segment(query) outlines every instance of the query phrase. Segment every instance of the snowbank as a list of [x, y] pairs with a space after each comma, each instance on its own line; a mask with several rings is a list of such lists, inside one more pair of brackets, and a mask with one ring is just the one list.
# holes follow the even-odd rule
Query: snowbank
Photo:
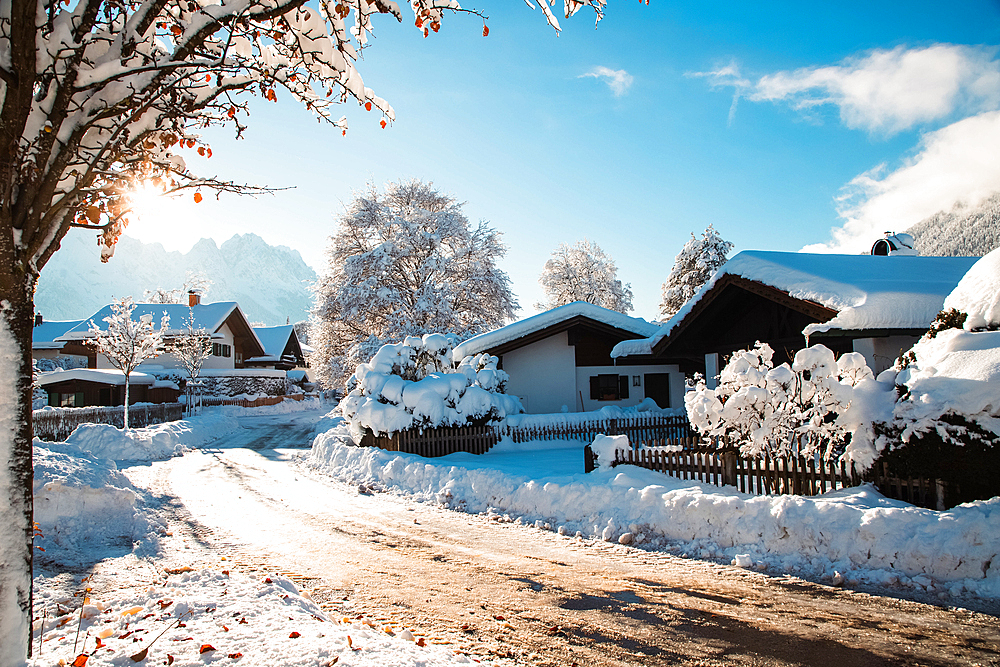
[[628, 531], [636, 542], [648, 542], [698, 557], [730, 560], [747, 555], [761, 567], [830, 581], [838, 571], [850, 580], [957, 595], [966, 592], [985, 597], [1000, 597], [1000, 567], [995, 566], [1000, 547], [1000, 498], [960, 506], [946, 512], [926, 510], [880, 496], [870, 485], [814, 497], [745, 495], [733, 489], [683, 481], [629, 465], [583, 475], [580, 443], [562, 443], [560, 451], [555, 443], [532, 443], [533, 447], [558, 454], [565, 465], [534, 466], [534, 474], [512, 469], [508, 462], [517, 460], [504, 442], [483, 456], [457, 454], [434, 459], [352, 446], [343, 427], [317, 436], [307, 464], [343, 481], [382, 488], [478, 513], [505, 513], [539, 525], [560, 526], [560, 532], [613, 541]]
[[115, 460], [144, 461], [164, 459], [181, 453], [188, 447], [198, 447], [241, 428], [235, 417], [222, 411], [209, 411], [204, 414], [191, 417], [185, 420], [164, 423], [138, 429], [125, 430], [106, 424], [80, 424], [67, 439], [66, 444], [78, 452]]
[[36, 546], [40, 546], [50, 557], [55, 557], [54, 547], [59, 547], [58, 560], [62, 563], [87, 561], [83, 553], [101, 545], [118, 544], [130, 551], [133, 543], [150, 532], [155, 523], [137, 509], [138, 495], [134, 487], [109, 458], [101, 459], [81, 452], [74, 446], [63, 443], [46, 443], [35, 439], [33, 451], [34, 475], [34, 520], [38, 523], [43, 536], [35, 539]]
[[[430, 645], [407, 629], [369, 621], [330, 617], [291, 581], [275, 574], [252, 578], [235, 571], [206, 569], [167, 576], [139, 594], [95, 591], [84, 611], [77, 653], [88, 653], [87, 666], [140, 664], [197, 667], [220, 661], [224, 664], [326, 666], [336, 663], [355, 667], [436, 666], [472, 663], [471, 659], [448, 648]], [[66, 615], [49, 614], [45, 623], [41, 655], [28, 663], [35, 667], [48, 667], [60, 658], [71, 664], [79, 606], [65, 605]], [[36, 607], [56, 611], [56, 600], [43, 583], [36, 596]]]

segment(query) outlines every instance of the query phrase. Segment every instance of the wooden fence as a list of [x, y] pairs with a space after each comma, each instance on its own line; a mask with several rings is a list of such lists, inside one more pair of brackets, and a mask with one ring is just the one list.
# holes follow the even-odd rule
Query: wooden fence
[[498, 429], [492, 426], [465, 426], [467, 427], [440, 428], [397, 432], [387, 437], [378, 437], [367, 433], [362, 441], [360, 446], [374, 446], [387, 450], [415, 454], [426, 457], [436, 457], [458, 452], [466, 452], [474, 454], [484, 454], [500, 440]]
[[[813, 496], [870, 482], [885, 496], [932, 509], [945, 509], [943, 484], [939, 480], [895, 477], [886, 462], [880, 462], [864, 473], [858, 472], [853, 463], [825, 461], [818, 458], [796, 455], [743, 458], [736, 449], [719, 449], [693, 444], [693, 438], [685, 441], [627, 450], [616, 450], [613, 465], [630, 464], [657, 471], [680, 479], [697, 481], [722, 486], [734, 486], [744, 493], [759, 495], [782, 494]], [[585, 462], [590, 462], [592, 453], [585, 455]]]
[[720, 486], [734, 486], [744, 493], [761, 495], [774, 494], [817, 495], [840, 489], [858, 485], [864, 481], [852, 464], [849, 468], [844, 461], [839, 463], [800, 456], [764, 457], [752, 459], [741, 457], [735, 449], [723, 449], [666, 447], [616, 451], [615, 464], [626, 463], [658, 471], [680, 479], [700, 481]]
[[[50, 410], [35, 410], [32, 417], [35, 436], [44, 441], [64, 441], [78, 425], [85, 423], [95, 423], [110, 424], [122, 429], [124, 422], [124, 406], [111, 406], [106, 407], [72, 408], [58, 408]], [[129, 423], [131, 428], [139, 428], [159, 423], [183, 419], [183, 405], [179, 403], [165, 403], [152, 405], [135, 405], [129, 407]]]
[[361, 446], [374, 446], [391, 451], [398, 451], [430, 457], [443, 456], [454, 452], [485, 453], [503, 437], [507, 437], [518, 443], [536, 440], [576, 440], [589, 443], [597, 434], [628, 435], [631, 441], [645, 438], [649, 440], [687, 436], [690, 432], [687, 420], [683, 416], [641, 415], [619, 419], [599, 419], [552, 425], [550, 415], [533, 424], [530, 415], [520, 418], [514, 426], [508, 424], [415, 430], [378, 437], [368, 434], [362, 441]]
[[261, 397], [253, 400], [216, 397], [201, 397], [194, 399], [198, 404], [204, 406], [221, 406], [219, 405], [253, 408], [275, 405], [282, 403], [286, 399], [300, 401], [304, 399], [304, 394], [292, 394], [283, 396], [273, 396]]
[[630, 442], [638, 442], [658, 440], [677, 440], [690, 437], [692, 434], [687, 417], [683, 415], [638, 414], [626, 417], [583, 420], [578, 422], [568, 420], [562, 424], [551, 424], [552, 415], [545, 415], [543, 420], [533, 421], [530, 415], [519, 416], [513, 425], [504, 424], [499, 426], [500, 435], [508, 437], [517, 443], [532, 441], [573, 440], [589, 443], [599, 434], [610, 435], [628, 435]]

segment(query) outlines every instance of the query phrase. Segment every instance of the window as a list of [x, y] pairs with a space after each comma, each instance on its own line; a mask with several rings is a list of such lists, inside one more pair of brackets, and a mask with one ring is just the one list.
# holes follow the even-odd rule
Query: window
[[231, 356], [232, 348], [230, 345], [218, 343], [212, 343], [212, 356], [229, 357]]
[[590, 397], [592, 400], [605, 401], [614, 401], [627, 399], [629, 396], [629, 376], [625, 375], [620, 376], [613, 374], [602, 374], [590, 377]]
[[632, 386], [635, 387], [640, 387], [642, 386], [641, 377], [640, 375], [634, 375], [636, 376], [632, 376]]

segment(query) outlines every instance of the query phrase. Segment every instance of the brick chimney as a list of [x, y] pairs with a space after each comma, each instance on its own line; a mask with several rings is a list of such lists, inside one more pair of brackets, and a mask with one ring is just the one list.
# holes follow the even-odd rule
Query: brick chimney
[[201, 296], [196, 292], [192, 290], [188, 292], [189, 308], [200, 304]]
[[42, 314], [38, 313], [35, 314], [34, 325], [35, 327], [39, 326], [43, 323], [43, 319]]

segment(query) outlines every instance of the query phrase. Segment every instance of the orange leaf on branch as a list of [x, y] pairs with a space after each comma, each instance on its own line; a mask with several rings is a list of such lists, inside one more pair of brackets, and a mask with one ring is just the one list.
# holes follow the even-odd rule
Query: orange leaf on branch
[[484, 23], [483, 33], [483, 37], [487, 37], [489, 34], [489, 28]]
[[365, 107], [366, 111], [371, 111], [372, 107], [372, 105], [370, 101], [365, 103]]
[[201, 202], [203, 198], [200, 192], [196, 192], [193, 197], [196, 204]]
[[71, 664], [71, 667], [85, 667], [89, 656], [85, 654], [79, 654], [74, 660]]

